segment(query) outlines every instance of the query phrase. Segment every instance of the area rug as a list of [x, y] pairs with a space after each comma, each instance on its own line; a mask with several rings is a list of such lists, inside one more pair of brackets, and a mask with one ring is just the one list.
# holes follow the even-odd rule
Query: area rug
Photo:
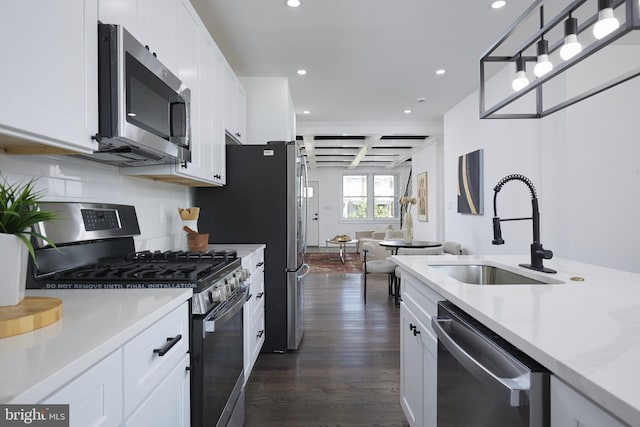
[[311, 273], [362, 273], [362, 262], [358, 253], [347, 253], [345, 256], [345, 263], [342, 264], [338, 253], [308, 253], [306, 256], [306, 261], [311, 269]]

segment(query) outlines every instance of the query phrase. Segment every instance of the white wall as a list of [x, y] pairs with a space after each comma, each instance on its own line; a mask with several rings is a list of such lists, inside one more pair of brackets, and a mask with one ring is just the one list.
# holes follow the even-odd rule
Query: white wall
[[36, 189], [47, 191], [44, 200], [55, 201], [77, 201], [127, 204], [135, 206], [142, 235], [135, 238], [137, 250], [165, 250], [179, 247], [184, 234], [177, 208], [191, 206], [190, 196], [186, 187], [119, 175], [119, 168], [65, 156], [28, 156], [0, 154], [0, 175], [11, 183], [38, 177]]
[[[319, 187], [318, 191], [319, 211], [319, 244], [322, 246], [326, 240], [338, 234], [346, 234], [354, 237], [356, 231], [373, 230], [375, 224], [384, 223], [390, 223], [394, 229], [399, 229], [399, 220], [379, 221], [347, 221], [341, 219], [341, 208], [342, 210], [341, 197], [342, 173], [347, 170], [343, 168], [323, 168], [309, 169], [309, 181], [319, 181]], [[383, 172], [388, 173], [399, 172], [399, 187], [401, 192], [404, 191], [409, 174], [410, 168], [405, 167]], [[380, 168], [376, 170], [363, 168], [358, 168], [355, 172], [360, 173], [381, 172]], [[414, 225], [418, 222], [414, 220]]]
[[412, 155], [412, 196], [417, 198], [417, 177], [419, 173], [427, 172], [427, 192], [428, 196], [427, 203], [427, 222], [419, 221], [417, 217], [417, 208], [413, 205], [411, 209], [413, 218], [414, 230], [414, 239], [421, 240], [443, 241], [443, 229], [442, 225], [444, 212], [442, 200], [443, 190], [443, 145], [442, 140], [438, 138], [423, 149], [417, 152]]
[[[640, 252], [637, 242], [640, 237], [640, 147], [637, 140], [638, 98], [640, 79], [635, 79], [539, 120], [478, 120], [478, 91], [463, 100], [444, 116], [444, 234], [446, 239], [459, 241], [472, 253], [522, 253], [524, 262], [529, 258], [528, 251], [532, 238], [531, 221], [503, 223], [504, 246], [491, 246], [493, 188], [500, 178], [511, 173], [519, 173], [531, 178], [537, 190], [541, 215], [541, 240], [545, 248], [553, 250], [556, 256], [640, 273]], [[456, 212], [457, 156], [477, 149], [484, 148], [484, 216], [461, 215]], [[530, 216], [531, 206], [528, 189], [521, 182], [509, 182], [498, 194], [498, 213], [500, 217]], [[573, 80], [566, 87], [580, 85], [579, 81]], [[603, 64], [610, 65], [605, 56]]]

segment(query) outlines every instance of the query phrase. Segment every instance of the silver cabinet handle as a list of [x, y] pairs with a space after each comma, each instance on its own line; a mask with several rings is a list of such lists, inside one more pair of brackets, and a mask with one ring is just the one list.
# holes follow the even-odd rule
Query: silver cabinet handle
[[[479, 380], [485, 384], [502, 393], [509, 402], [510, 406], [514, 407], [523, 406], [529, 406], [528, 392], [530, 389], [530, 378], [529, 371], [510, 378], [501, 377], [477, 360], [466, 351], [449, 335], [445, 329], [449, 329], [455, 323], [456, 327], [467, 328], [466, 334], [475, 334], [474, 330], [466, 327], [464, 324], [457, 322], [453, 319], [445, 317], [432, 317], [431, 322], [434, 331], [438, 337], [439, 341], [462, 366]], [[484, 353], [487, 357], [497, 361], [497, 364], [513, 364], [499, 348], [487, 345], [482, 347]], [[485, 339], [485, 344], [490, 344]], [[482, 335], [477, 336], [482, 339]]]

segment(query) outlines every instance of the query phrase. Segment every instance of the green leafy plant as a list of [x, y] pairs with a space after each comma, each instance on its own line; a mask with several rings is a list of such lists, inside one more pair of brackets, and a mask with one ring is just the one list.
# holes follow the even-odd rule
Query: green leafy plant
[[54, 212], [41, 210], [39, 208], [39, 202], [44, 195], [44, 191], [39, 191], [34, 188], [36, 179], [32, 179], [25, 183], [18, 183], [10, 184], [3, 178], [0, 184], [0, 233], [16, 235], [26, 246], [35, 263], [35, 255], [33, 246], [30, 239], [32, 236], [41, 238], [53, 247], [56, 247], [48, 238], [34, 231], [33, 227], [36, 223], [55, 220], [60, 218]]

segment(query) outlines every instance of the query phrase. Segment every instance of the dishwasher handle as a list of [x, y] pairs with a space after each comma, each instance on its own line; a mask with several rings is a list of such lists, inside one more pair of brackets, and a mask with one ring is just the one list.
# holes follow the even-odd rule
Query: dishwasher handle
[[[431, 318], [431, 324], [440, 342], [460, 364], [480, 381], [495, 389], [504, 391], [511, 407], [529, 406], [530, 377], [528, 372], [514, 378], [507, 378], [501, 377], [493, 372], [472, 356], [451, 337], [446, 331], [447, 325], [451, 325], [456, 320], [446, 317], [437, 316]], [[497, 349], [492, 349], [492, 357], [503, 359], [506, 357]], [[461, 327], [466, 327], [461, 323], [456, 323]], [[472, 333], [476, 333], [471, 329]]]

